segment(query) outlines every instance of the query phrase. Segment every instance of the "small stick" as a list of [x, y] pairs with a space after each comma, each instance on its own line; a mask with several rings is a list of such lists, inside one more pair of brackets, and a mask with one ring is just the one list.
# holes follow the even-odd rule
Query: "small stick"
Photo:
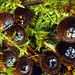
[[56, 46], [51, 45], [53, 44], [47, 43], [45, 40], [44, 44], [48, 49], [49, 50], [54, 51], [52, 52], [56, 52], [55, 47]]
[[36, 63], [38, 63], [38, 59], [34, 57], [36, 56], [32, 55], [29, 51], [27, 51], [28, 53], [27, 57], [28, 55], [28, 60], [30, 58]]
[[27, 49], [31, 52], [29, 53], [32, 53], [32, 55], [36, 55], [39, 60], [41, 58], [39, 56], [30, 46], [26, 45]]
[[22, 4], [26, 5], [24, 6], [29, 6], [33, 5], [40, 4], [44, 2], [44, 0], [39, 0], [41, 1], [33, 1], [23, 2]]
[[38, 63], [40, 58], [40, 57], [30, 46], [26, 45], [26, 46], [28, 50], [27, 51], [28, 55], [26, 56], [30, 56], [27, 58], [32, 58], [32, 60], [36, 63]]

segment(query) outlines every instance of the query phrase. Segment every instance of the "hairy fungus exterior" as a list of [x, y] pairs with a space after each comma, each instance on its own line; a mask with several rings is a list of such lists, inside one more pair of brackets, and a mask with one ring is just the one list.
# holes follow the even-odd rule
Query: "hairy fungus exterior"
[[57, 31], [58, 35], [60, 38], [62, 40], [69, 43], [75, 43], [75, 16], [71, 16], [67, 17], [60, 21], [60, 22], [57, 27]]
[[7, 50], [2, 52], [3, 54], [3, 60], [4, 64], [7, 69], [10, 67], [13, 67], [13, 65], [17, 59], [17, 56], [15, 52], [13, 51], [12, 51]]
[[32, 11], [27, 7], [25, 5], [25, 8], [17, 7], [15, 11], [14, 12], [14, 17], [16, 20], [16, 22], [24, 26], [28, 25], [28, 23], [29, 25], [32, 20], [33, 16], [33, 15]]
[[[16, 25], [11, 28], [12, 29], [7, 30], [7, 32], [6, 36], [12, 41], [18, 45], [20, 45], [24, 43], [26, 39], [26, 32], [24, 28], [25, 27], [23, 27], [20, 25]], [[14, 44], [9, 41], [7, 40], [9, 39], [4, 39], [4, 44], [7, 46], [14, 46]]]
[[70, 44], [72, 43], [68, 43], [61, 41], [59, 41], [56, 46], [56, 52], [58, 55], [62, 63], [66, 66], [70, 66], [75, 65], [75, 43]]
[[45, 51], [44, 53], [43, 51], [40, 62], [42, 70], [49, 74], [54, 74], [58, 72], [60, 70], [61, 66], [61, 62], [59, 58], [54, 52], [50, 51]]
[[14, 75], [32, 75], [33, 71], [33, 61], [31, 59], [24, 56], [23, 56], [17, 60], [14, 65], [14, 67], [17, 69], [13, 71]]
[[14, 25], [15, 20], [13, 19], [13, 15], [7, 12], [2, 12], [4, 13], [0, 13], [0, 29], [1, 27], [3, 32], [4, 31], [10, 28]]

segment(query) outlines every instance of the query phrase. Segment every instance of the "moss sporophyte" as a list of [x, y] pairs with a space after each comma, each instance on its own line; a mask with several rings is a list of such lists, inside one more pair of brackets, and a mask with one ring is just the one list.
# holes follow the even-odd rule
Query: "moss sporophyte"
[[[73, 13], [73, 15], [75, 14], [71, 11], [74, 10], [73, 6], [75, 2], [74, 2], [70, 0], [62, 1], [64, 0], [42, 0], [36, 1], [30, 0], [32, 1], [26, 0], [3, 0], [1, 1], [0, 2], [0, 24], [0, 75], [51, 75], [49, 74], [56, 75], [66, 75], [66, 74], [70, 75], [74, 75], [75, 63], [75, 16], [72, 16]], [[52, 37], [56, 37], [57, 36], [59, 37], [56, 39]], [[37, 5], [38, 4], [40, 5]]]

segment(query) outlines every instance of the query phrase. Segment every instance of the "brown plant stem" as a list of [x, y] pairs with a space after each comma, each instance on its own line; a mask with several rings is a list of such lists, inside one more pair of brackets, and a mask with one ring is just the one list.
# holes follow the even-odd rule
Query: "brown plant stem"
[[30, 46], [26, 45], [27, 48], [30, 52], [31, 53], [34, 55], [36, 55], [39, 60], [41, 58], [39, 56]]
[[45, 0], [40, 0], [38, 1], [34, 1], [22, 2], [23, 5], [28, 6], [39, 4], [43, 3], [44, 1]]
[[32, 59], [35, 63], [39, 63], [40, 57], [30, 46], [26, 45], [28, 54], [29, 57], [27, 58], [32, 58]]
[[[38, 62], [36, 58], [35, 59], [35, 55], [34, 57], [27, 49], [28, 55], [27, 55], [29, 60], [30, 57], [36, 64]], [[25, 53], [25, 55], [26, 55], [26, 54]]]

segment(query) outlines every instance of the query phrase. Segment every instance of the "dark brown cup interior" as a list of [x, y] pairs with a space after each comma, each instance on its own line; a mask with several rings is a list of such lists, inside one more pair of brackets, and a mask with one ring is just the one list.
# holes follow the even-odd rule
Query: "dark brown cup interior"
[[4, 13], [0, 13], [0, 29], [1, 27], [3, 32], [4, 31], [10, 28], [14, 25], [15, 20], [13, 19], [13, 15], [8, 12], [2, 12]]
[[45, 51], [44, 53], [43, 51], [40, 62], [42, 70], [49, 74], [54, 74], [58, 72], [60, 70], [61, 66], [61, 62], [59, 58], [54, 52], [50, 51]]
[[56, 52], [61, 60], [62, 63], [66, 66], [70, 66], [75, 65], [75, 43], [71, 44], [72, 43], [68, 43], [61, 41], [59, 41], [56, 46]]
[[8, 68], [13, 66], [14, 65], [11, 66], [12, 62], [14, 64], [17, 59], [17, 56], [15, 52], [13, 51], [5, 50], [7, 51], [3, 51], [3, 61], [6, 68], [8, 69]]
[[32, 12], [26, 5], [25, 8], [17, 7], [15, 11], [14, 12], [14, 17], [16, 20], [16, 22], [24, 26], [28, 25], [29, 23], [30, 25], [31, 20], [32, 22], [33, 14]]
[[60, 21], [60, 22], [57, 27], [57, 31], [58, 35], [60, 38], [62, 40], [69, 43], [75, 43], [75, 16], [69, 16], [71, 17], [67, 17]]
[[14, 66], [16, 69], [14, 72], [15, 75], [32, 75], [33, 71], [33, 63], [31, 59], [27, 59], [27, 57], [23, 56], [17, 60], [14, 65]]
[[[6, 31], [7, 32], [6, 36], [12, 41], [18, 45], [23, 45], [21, 44], [25, 43], [26, 37], [26, 32], [24, 28], [25, 27], [23, 27], [20, 25], [16, 25], [12, 27], [10, 27], [12, 28]], [[14, 44], [10, 42], [6, 39], [5, 38], [4, 43], [5, 45], [9, 47], [10, 46], [14, 46]]]

